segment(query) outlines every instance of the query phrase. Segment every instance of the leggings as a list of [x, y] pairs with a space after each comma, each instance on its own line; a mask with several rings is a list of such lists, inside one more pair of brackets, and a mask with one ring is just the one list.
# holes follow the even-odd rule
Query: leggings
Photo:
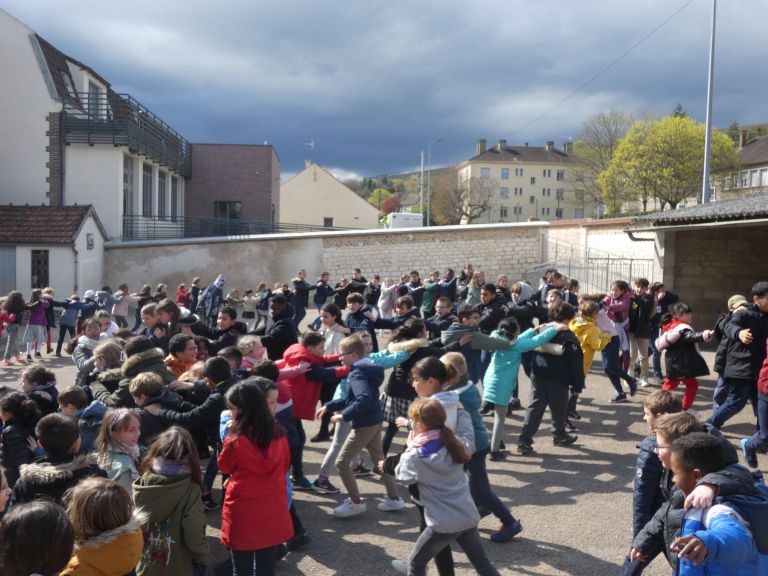
[[413, 576], [421, 576], [426, 575], [426, 566], [428, 561], [452, 542], [456, 540], [468, 557], [476, 572], [482, 576], [499, 576], [498, 571], [493, 567], [484, 550], [477, 527], [456, 533], [438, 533], [427, 527], [421, 533], [409, 558], [410, 565], [408, 575]]
[[242, 551], [230, 550], [233, 566], [232, 576], [272, 576], [275, 574], [276, 554], [276, 546], [270, 547], [258, 550]]
[[494, 407], [494, 418], [491, 445], [491, 451], [496, 452], [500, 450], [500, 447], [504, 433], [505, 421], [507, 414], [508, 407], [506, 406], [495, 404]]
[[56, 352], [57, 356], [61, 354], [62, 347], [66, 339], [68, 333], [70, 338], [76, 337], [76, 330], [74, 326], [59, 325], [59, 334]]
[[699, 385], [697, 379], [692, 377], [684, 377], [676, 379], [671, 379], [667, 376], [662, 387], [665, 390], [676, 390], [681, 381], [685, 386], [685, 391], [682, 402], [682, 406], [683, 410], [687, 410], [692, 407], [698, 390]]
[[4, 358], [6, 360], [10, 360], [12, 356], [16, 356], [19, 355], [18, 338], [18, 333], [20, 325], [12, 322], [7, 328], [7, 340]]
[[[445, 546], [436, 551], [433, 555], [439, 576], [455, 576], [454, 564], [450, 544], [448, 542]], [[421, 533], [422, 535], [427, 528], [423, 506], [416, 504], [420, 517], [420, 527]], [[431, 557], [426, 560], [427, 562]]]

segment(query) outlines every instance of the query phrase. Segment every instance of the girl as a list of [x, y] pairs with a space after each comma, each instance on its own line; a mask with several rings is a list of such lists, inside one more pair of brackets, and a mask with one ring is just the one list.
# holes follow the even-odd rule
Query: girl
[[264, 353], [264, 348], [259, 337], [250, 334], [242, 337], [237, 341], [237, 346], [243, 357], [240, 368], [249, 372], [262, 361]]
[[243, 308], [242, 319], [247, 323], [248, 331], [255, 330], [257, 325], [256, 318], [257, 314], [256, 313], [258, 301], [252, 289], [247, 289], [243, 297]]
[[[341, 312], [335, 304], [330, 303], [323, 306], [320, 313], [321, 325], [319, 332], [323, 335], [325, 341], [324, 352], [325, 356], [339, 354], [339, 344], [351, 331], [346, 326], [342, 318]], [[323, 442], [331, 439], [332, 435], [329, 429], [331, 414], [326, 412], [321, 419], [321, 424], [318, 433], [310, 439], [310, 442]], [[321, 391], [320, 400], [322, 406], [331, 400], [338, 385], [338, 381], [323, 381]]]
[[266, 282], [262, 282], [258, 285], [255, 297], [257, 301], [256, 306], [257, 317], [256, 326], [257, 327], [268, 318], [269, 300], [271, 298], [272, 294], [268, 287]]
[[480, 305], [480, 296], [481, 288], [485, 283], [485, 279], [484, 272], [480, 271], [475, 271], [472, 276], [469, 282], [460, 293], [459, 296], [460, 300], [469, 305]]
[[42, 416], [52, 413], [57, 411], [59, 407], [57, 402], [58, 392], [56, 385], [56, 377], [53, 372], [40, 366], [34, 366], [23, 371], [21, 377], [22, 383], [21, 388], [28, 398], [34, 400], [39, 407]]
[[100, 325], [95, 318], [85, 319], [82, 325], [83, 334], [80, 336], [69, 341], [67, 351], [71, 354], [78, 371], [75, 380], [76, 384], [83, 386], [89, 383], [89, 376], [94, 369], [95, 361], [93, 354], [94, 349], [106, 338], [102, 338]]
[[111, 312], [115, 319], [115, 321], [120, 328], [127, 328], [128, 324], [127, 317], [130, 305], [137, 303], [140, 298], [135, 294], [131, 294], [127, 283], [123, 283], [118, 286], [118, 290], [114, 293], [113, 297], [115, 302], [113, 306]]
[[190, 308], [190, 302], [191, 296], [190, 291], [186, 290], [186, 283], [182, 283], [178, 285], [176, 295], [175, 302], [178, 306], [186, 308]]
[[59, 319], [59, 332], [58, 341], [56, 349], [56, 356], [61, 358], [61, 352], [68, 335], [70, 339], [75, 338], [77, 331], [77, 319], [80, 308], [80, 297], [76, 294], [72, 294], [67, 300], [60, 303], [64, 309]]
[[34, 574], [41, 576], [58, 576], [70, 560], [74, 549], [74, 529], [64, 510], [57, 504], [43, 500], [39, 500], [15, 505], [4, 517], [0, 525], [0, 564], [7, 576], [27, 576]]
[[620, 340], [620, 366], [624, 373], [628, 371], [630, 358], [629, 351], [628, 329], [629, 325], [629, 315], [632, 298], [632, 292], [630, 287], [625, 281], [617, 280], [612, 284], [610, 293], [602, 300], [609, 317], [615, 324]]
[[43, 289], [43, 298], [47, 299], [50, 305], [45, 309], [46, 327], [46, 353], [50, 355], [53, 351], [51, 346], [52, 338], [52, 330], [56, 325], [55, 320], [54, 305], [59, 304], [54, 302], [55, 290], [51, 287], [47, 287]]
[[7, 327], [7, 339], [4, 357], [2, 363], [5, 367], [13, 364], [10, 358], [15, 357], [16, 362], [21, 362], [21, 357], [18, 345], [18, 334], [25, 308], [23, 296], [20, 291], [11, 291], [4, 300], [2, 305], [2, 309], [4, 317], [3, 321]]
[[490, 364], [483, 378], [483, 401], [494, 405], [494, 418], [493, 433], [490, 450], [490, 458], [494, 461], [503, 459], [504, 456], [500, 449], [504, 433], [505, 420], [507, 416], [510, 400], [517, 386], [518, 373], [522, 358], [522, 354], [533, 350], [539, 346], [550, 341], [556, 334], [555, 328], [551, 326], [541, 326], [541, 330], [537, 335], [537, 329], [529, 329], [519, 335], [520, 328], [516, 319], [511, 317], [503, 320], [499, 323], [498, 329], [491, 334], [492, 337], [501, 337], [514, 343], [510, 348], [494, 351]]
[[189, 292], [190, 299], [189, 302], [189, 306], [188, 306], [192, 313], [196, 313], [198, 306], [199, 298], [202, 288], [202, 283], [200, 277], [194, 277], [191, 284]]
[[139, 477], [137, 466], [140, 454], [139, 446], [140, 428], [140, 420], [138, 416], [133, 410], [126, 408], [118, 408], [107, 412], [102, 423], [96, 442], [99, 466], [106, 471], [109, 479], [115, 481], [130, 494], [133, 481]]
[[[595, 352], [605, 350], [614, 337], [609, 331], [601, 331], [597, 324], [600, 308], [596, 302], [583, 300], [579, 310], [580, 315], [569, 323], [569, 328], [577, 337], [581, 346], [583, 354], [583, 369], [586, 376], [591, 368]], [[574, 406], [573, 410], [569, 410], [568, 418], [581, 419]], [[619, 382], [619, 394], [622, 394], [621, 386]]]
[[142, 555], [144, 541], [141, 526], [145, 518], [143, 514], [135, 512], [129, 492], [115, 482], [99, 477], [91, 477], [80, 481], [67, 495], [67, 514], [74, 528], [76, 546], [74, 554], [65, 569], [61, 572], [61, 576], [90, 576], [95, 575], [114, 576], [132, 573]]
[[485, 576], [498, 576], [498, 571], [492, 566], [483, 549], [477, 526], [480, 518], [470, 493], [469, 486], [463, 467], [470, 459], [462, 443], [446, 424], [446, 412], [442, 404], [435, 400], [417, 399], [408, 410], [413, 429], [409, 436], [406, 450], [400, 457], [395, 469], [396, 478], [409, 485], [418, 483], [419, 499], [423, 506], [426, 526], [421, 533], [409, 557], [408, 575], [417, 576], [425, 575], [427, 562], [434, 556], [436, 551], [445, 549], [454, 539], [461, 546], [478, 574]]
[[157, 303], [167, 298], [167, 285], [163, 283], [159, 283], [154, 294], [152, 295], [152, 299]]
[[231, 289], [228, 293], [224, 299], [223, 303], [236, 309], [236, 310], [240, 308], [243, 304], [243, 300], [240, 296], [239, 289]]
[[[221, 472], [230, 476], [226, 484], [222, 515], [221, 542], [231, 550], [234, 576], [253, 576], [254, 570], [261, 576], [272, 576], [275, 572], [275, 547], [291, 538], [293, 530], [288, 504], [286, 476], [290, 465], [289, 445], [283, 431], [275, 422], [263, 394], [256, 383], [245, 380], [228, 389], [225, 400], [233, 418], [218, 461], [218, 467]], [[269, 521], [254, 523], [254, 517]]]
[[0, 398], [0, 418], [3, 422], [2, 441], [2, 465], [5, 469], [8, 485], [12, 488], [18, 479], [21, 465], [30, 463], [34, 456], [27, 447], [27, 437], [34, 436], [35, 427], [41, 416], [37, 403], [18, 392], [14, 392]]
[[699, 342], [711, 340], [714, 334], [713, 330], [705, 330], [701, 332], [695, 332], [691, 326], [693, 315], [691, 308], [682, 302], [678, 302], [670, 307], [670, 312], [663, 315], [661, 319], [662, 334], [656, 341], [656, 345], [659, 350], [666, 350], [665, 358], [666, 372], [667, 376], [662, 387], [666, 390], [675, 390], [680, 382], [684, 383], [686, 389], [683, 398], [683, 410], [691, 410], [698, 390], [698, 382], [696, 377], [709, 375], [709, 369], [697, 346]]
[[382, 318], [387, 319], [392, 318], [395, 303], [397, 296], [397, 286], [391, 277], [386, 277], [383, 283], [377, 304]]
[[206, 522], [201, 498], [202, 480], [200, 461], [194, 441], [187, 430], [174, 426], [156, 437], [142, 462], [140, 478], [133, 485], [135, 506], [149, 514], [142, 527], [146, 545], [137, 569], [137, 576], [161, 574], [169, 576], [186, 576], [190, 574], [203, 574], [209, 561], [209, 548], [205, 535]]
[[34, 349], [35, 358], [41, 358], [40, 349], [40, 345], [46, 341], [46, 330], [47, 326], [46, 313], [46, 309], [51, 306], [49, 298], [43, 298], [43, 292], [39, 289], [34, 289], [31, 294], [30, 299], [26, 304], [26, 308], [30, 311], [29, 315], [27, 328], [25, 332], [24, 339], [26, 344], [27, 358], [27, 362], [32, 362], [32, 350]]

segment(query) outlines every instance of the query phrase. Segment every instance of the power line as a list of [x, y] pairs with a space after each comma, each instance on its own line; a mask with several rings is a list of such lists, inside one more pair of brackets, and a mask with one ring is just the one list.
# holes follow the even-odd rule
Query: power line
[[664, 20], [638, 41], [610, 63], [585, 82], [554, 105], [543, 112], [525, 124], [513, 131], [510, 136], [515, 134], [525, 129], [556, 109], [584, 89], [635, 50], [689, 5], [693, 3], [693, 0], [688, 0]]

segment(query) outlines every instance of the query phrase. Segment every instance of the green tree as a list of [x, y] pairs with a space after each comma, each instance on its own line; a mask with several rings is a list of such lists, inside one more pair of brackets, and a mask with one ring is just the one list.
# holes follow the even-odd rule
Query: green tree
[[733, 121], [729, 126], [726, 131], [727, 135], [730, 137], [734, 144], [738, 146], [740, 137], [740, 127], [738, 121]]
[[[698, 197], [702, 184], [705, 126], [688, 117], [668, 116], [656, 121], [643, 121], [635, 124], [618, 146], [608, 169], [599, 176], [603, 197], [612, 215], [619, 212], [624, 201], [641, 200], [645, 212], [649, 199], [657, 198], [663, 207], [668, 205], [673, 209], [686, 198]], [[738, 159], [732, 141], [725, 133], [712, 129], [711, 172], [733, 169], [738, 166]]]
[[385, 200], [386, 200], [392, 195], [389, 191], [384, 188], [379, 187], [373, 190], [369, 196], [368, 201], [371, 205], [375, 207], [381, 211], [381, 206]]

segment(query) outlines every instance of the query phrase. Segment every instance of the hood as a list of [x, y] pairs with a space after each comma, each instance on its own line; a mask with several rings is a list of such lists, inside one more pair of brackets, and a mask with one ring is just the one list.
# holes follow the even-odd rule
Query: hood
[[107, 531], [77, 545], [76, 550], [76, 556], [72, 559], [83, 568], [76, 573], [101, 574], [108, 576], [121, 576], [132, 572], [141, 558], [144, 543], [144, 539], [141, 527], [146, 520], [146, 515], [139, 511], [134, 511], [133, 516], [123, 525]]
[[143, 369], [146, 364], [155, 363], [163, 364], [164, 354], [160, 348], [153, 348], [133, 355], [127, 358], [122, 367], [122, 377], [132, 377], [145, 370]]
[[307, 348], [306, 348], [299, 343], [296, 343], [289, 346], [284, 353], [283, 358], [288, 366], [295, 366], [303, 361], [321, 365], [325, 364], [325, 359], [321, 356], [316, 356], [310, 353]]
[[97, 465], [97, 455], [94, 453], [83, 455], [77, 455], [71, 461], [58, 464], [54, 464], [49, 462], [41, 462], [28, 464], [20, 466], [20, 473], [19, 478], [32, 485], [40, 485], [56, 483], [72, 479], [77, 471]]
[[55, 382], [49, 382], [42, 385], [36, 386], [31, 392], [31, 394], [36, 395], [41, 395], [45, 398], [52, 399], [50, 400], [56, 399], [58, 395], [58, 391]]
[[122, 379], [122, 368], [111, 368], [101, 372], [97, 375], [97, 379], [101, 382], [111, 382], [118, 381]]
[[668, 332], [676, 328], [682, 329], [691, 327], [677, 318], [673, 318], [669, 323], [662, 325], [662, 329], [664, 332]]
[[153, 523], [161, 521], [168, 517], [194, 486], [189, 474], [178, 476], [168, 476], [151, 473], [145, 473], [133, 483], [135, 505], [147, 512], [147, 523]]
[[215, 286], [220, 288], [226, 283], [226, 279], [224, 275], [223, 274], [219, 274], [215, 281], [213, 283]]
[[574, 318], [569, 324], [569, 329], [573, 332], [578, 336], [583, 335], [587, 331], [593, 326], [596, 326], [594, 321], [581, 318]]
[[145, 406], [155, 404], [159, 404], [165, 408], [172, 409], [177, 408], [180, 400], [179, 395], [168, 387], [167, 386], [162, 388], [160, 393], [156, 396], [147, 399]]
[[233, 446], [238, 458], [238, 465], [247, 470], [251, 473], [259, 475], [269, 474], [276, 469], [284, 466], [284, 461], [275, 456], [281, 449], [277, 441], [273, 441], [265, 452], [258, 447], [245, 436], [241, 436], [232, 440]]
[[518, 300], [518, 304], [529, 301], [536, 292], [533, 287], [526, 283], [522, 281], [520, 295]]
[[417, 349], [427, 347], [429, 343], [426, 338], [417, 338], [395, 342], [390, 342], [387, 349], [391, 352], [395, 352], [404, 351], [410, 353]]
[[105, 415], [107, 411], [107, 406], [100, 401], [95, 400], [82, 411], [79, 416], [79, 418], [84, 419], [95, 419], [102, 420]]

